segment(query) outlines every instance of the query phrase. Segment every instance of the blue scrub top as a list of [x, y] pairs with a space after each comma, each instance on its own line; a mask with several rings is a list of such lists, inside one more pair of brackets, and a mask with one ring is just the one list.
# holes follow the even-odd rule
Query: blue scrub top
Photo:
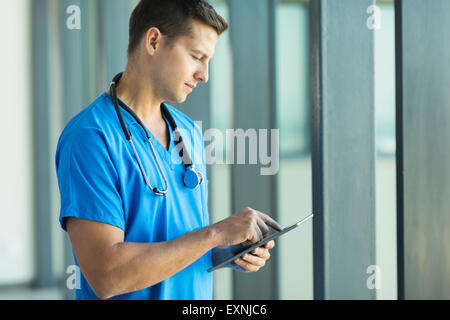
[[[62, 133], [58, 143], [56, 155], [56, 168], [61, 199], [60, 222], [62, 228], [66, 231], [65, 217], [73, 217], [106, 223], [124, 230], [124, 241], [146, 243], [169, 241], [186, 233], [209, 225], [209, 218], [207, 206], [208, 190], [202, 131], [194, 122], [181, 112], [166, 104], [180, 131], [185, 145], [197, 170], [203, 174], [205, 181], [194, 190], [184, 186], [183, 178], [185, 168], [176, 149], [172, 129], [170, 129], [170, 146], [168, 151], [148, 130], [162, 169], [168, 182], [169, 190], [165, 196], [156, 196], [146, 184], [130, 143], [126, 139], [116, 113], [110, 96], [104, 93], [71, 120]], [[151, 287], [138, 291], [114, 297], [111, 299], [174, 299], [178, 300], [195, 299], [212, 299], [212, 274], [206, 271], [212, 266], [211, 250], [195, 262], [171, 277]], [[159, 172], [144, 131], [127, 111], [121, 108], [125, 123], [133, 135], [133, 141], [151, 185], [161, 189], [165, 188], [164, 181]], [[81, 288], [76, 291], [76, 299], [98, 299], [81, 272]]]

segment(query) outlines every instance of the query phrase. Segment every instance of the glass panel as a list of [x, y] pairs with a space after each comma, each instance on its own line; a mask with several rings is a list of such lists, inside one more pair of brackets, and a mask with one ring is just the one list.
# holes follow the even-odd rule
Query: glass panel
[[[277, 8], [277, 37], [276, 41], [277, 67], [277, 108], [278, 128], [280, 128], [280, 169], [278, 178], [279, 188], [279, 221], [285, 227], [298, 221], [312, 212], [312, 187], [310, 141], [309, 98], [309, 7], [307, 1], [279, 1]], [[304, 225], [276, 241], [279, 252], [279, 287], [280, 299], [313, 299], [313, 262], [312, 239], [312, 223], [308, 222]]]
[[34, 275], [33, 245], [34, 239], [33, 208], [33, 153], [30, 138], [32, 134], [32, 121], [31, 86], [29, 74], [32, 48], [30, 39], [31, 35], [31, 23], [29, 18], [31, 14], [31, 2], [22, 0], [18, 1], [2, 1], [0, 5], [1, 10], [0, 29], [0, 39], [11, 39], [11, 31], [14, 30], [14, 35], [18, 37], [8, 43], [8, 50], [1, 50], [1, 64], [2, 70], [15, 70], [0, 80], [3, 106], [2, 107], [4, 119], [0, 131], [2, 137], [0, 144], [4, 151], [0, 161], [0, 174], [2, 178], [0, 188], [0, 201], [1, 205], [0, 214], [1, 225], [0, 234], [0, 285], [7, 285], [30, 281]]
[[395, 74], [395, 20], [393, 0], [377, 1], [377, 5], [380, 9], [380, 28], [375, 30], [375, 82], [376, 134], [376, 148], [377, 152], [376, 165], [376, 258], [380, 273], [380, 287], [377, 291], [377, 299], [397, 299], [397, 292], [396, 211], [396, 135]]
[[[212, 113], [211, 127], [220, 131], [225, 138], [226, 128], [233, 128], [232, 121], [232, 105], [233, 101], [232, 88], [232, 75], [231, 46], [229, 29], [219, 37], [216, 49], [215, 55], [211, 62], [211, 74], [210, 78], [211, 90], [211, 115]], [[231, 166], [223, 164], [215, 164], [211, 165], [211, 176], [213, 177], [210, 182], [212, 193], [209, 197], [211, 202], [210, 209], [210, 217], [211, 223], [216, 222], [228, 217], [232, 214], [231, 190]], [[214, 299], [228, 300], [233, 298], [233, 285], [232, 270], [225, 268], [214, 271]], [[229, 9], [226, 0], [218, 0], [214, 2], [214, 7], [218, 13], [229, 22]], [[224, 142], [222, 155], [226, 155], [226, 145]], [[207, 145], [212, 142], [206, 142]]]

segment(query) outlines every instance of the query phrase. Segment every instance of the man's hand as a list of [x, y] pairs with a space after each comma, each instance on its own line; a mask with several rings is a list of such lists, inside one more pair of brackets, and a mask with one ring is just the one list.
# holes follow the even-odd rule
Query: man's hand
[[[237, 246], [244, 245], [251, 245], [257, 243], [267, 235], [270, 227], [278, 231], [284, 230], [279, 224], [268, 215], [248, 207], [247, 207], [232, 216], [213, 225], [211, 227], [215, 232], [217, 240], [215, 250], [213, 250], [213, 257], [220, 260], [219, 256], [224, 252]], [[273, 240], [267, 243], [262, 247], [257, 248], [237, 259], [232, 263], [227, 266], [239, 271], [250, 272], [255, 272], [265, 265], [266, 261], [270, 258], [269, 250], [273, 248], [275, 244]]]
[[269, 250], [275, 246], [275, 241], [271, 240], [262, 247], [256, 248], [251, 252], [246, 254], [242, 257], [235, 260], [234, 261], [237, 265], [241, 267], [243, 272], [257, 272], [260, 268], [264, 266], [267, 260], [269, 260], [270, 256]]
[[251, 245], [261, 240], [269, 231], [269, 226], [278, 231], [282, 231], [283, 229], [279, 224], [268, 215], [248, 207], [231, 216], [211, 226], [217, 235], [217, 241], [216, 246], [229, 246], [244, 243]]

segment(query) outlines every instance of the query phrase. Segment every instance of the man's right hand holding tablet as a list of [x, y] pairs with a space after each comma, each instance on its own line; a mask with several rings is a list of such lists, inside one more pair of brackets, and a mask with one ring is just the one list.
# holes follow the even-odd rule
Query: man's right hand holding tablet
[[[276, 221], [266, 214], [252, 208], [246, 207], [232, 216], [210, 226], [213, 231], [217, 240], [217, 247], [221, 247], [221, 250], [213, 250], [213, 261], [215, 255], [219, 255], [225, 251], [225, 247], [244, 244], [251, 245], [258, 242], [265, 237], [268, 232], [270, 227], [278, 231], [284, 230]], [[249, 272], [255, 272], [265, 265], [265, 263], [270, 257], [269, 250], [273, 248], [275, 244], [273, 240], [267, 243], [262, 247], [257, 248], [250, 253], [245, 254], [243, 257], [239, 258], [234, 261], [238, 267], [238, 270]], [[227, 251], [231, 252], [232, 248]]]

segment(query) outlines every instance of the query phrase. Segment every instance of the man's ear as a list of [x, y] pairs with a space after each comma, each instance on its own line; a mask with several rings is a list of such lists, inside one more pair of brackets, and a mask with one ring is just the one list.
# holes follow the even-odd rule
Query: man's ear
[[145, 36], [145, 46], [147, 53], [153, 56], [157, 50], [158, 50], [161, 45], [161, 41], [163, 36], [159, 29], [155, 27], [151, 27], [153, 28], [148, 29]]

